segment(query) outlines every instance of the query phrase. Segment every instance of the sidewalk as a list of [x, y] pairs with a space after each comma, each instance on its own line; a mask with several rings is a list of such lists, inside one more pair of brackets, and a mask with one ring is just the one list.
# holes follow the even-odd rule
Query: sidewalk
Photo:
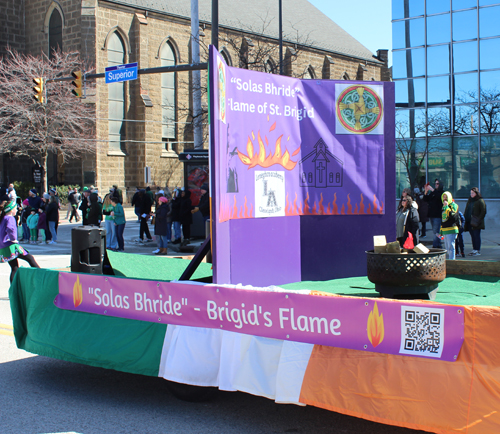
[[[468, 253], [472, 252], [472, 244], [470, 235], [467, 231], [463, 233], [464, 249], [466, 257], [464, 258], [457, 256], [456, 260], [479, 261], [500, 261], [500, 229], [486, 229], [481, 231], [481, 256], [469, 256]], [[429, 248], [432, 247], [433, 240], [432, 236], [434, 236], [428, 222], [427, 227], [426, 238], [421, 239], [420, 242]]]

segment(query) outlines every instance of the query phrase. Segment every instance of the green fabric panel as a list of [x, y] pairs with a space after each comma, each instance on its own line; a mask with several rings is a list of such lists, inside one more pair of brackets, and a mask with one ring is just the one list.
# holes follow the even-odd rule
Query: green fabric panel
[[[108, 257], [116, 276], [140, 279], [169, 281], [179, 279], [189, 263], [187, 259], [174, 258], [163, 256], [128, 254], [107, 250]], [[192, 280], [212, 276], [212, 264], [201, 262], [191, 279]]]
[[[494, 306], [500, 307], [500, 277], [468, 275], [456, 276], [451, 275], [447, 277], [444, 281], [439, 284], [435, 302], [448, 304]], [[305, 289], [320, 291], [341, 295], [363, 297], [376, 298], [380, 297], [377, 291], [375, 291], [375, 284], [371, 283], [367, 277], [355, 277], [328, 281], [313, 281], [299, 282], [283, 285], [279, 285], [283, 288], [292, 290]]]
[[158, 376], [159, 366], [166, 329], [166, 325], [63, 310], [56, 307], [53, 302], [58, 292], [58, 271], [37, 269], [20, 267], [9, 290], [15, 337], [18, 347], [35, 354], [109, 369], [151, 376]]

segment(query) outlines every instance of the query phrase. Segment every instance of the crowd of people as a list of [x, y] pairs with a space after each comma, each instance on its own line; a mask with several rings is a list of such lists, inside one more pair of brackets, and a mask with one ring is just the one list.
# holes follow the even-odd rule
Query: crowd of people
[[432, 232], [432, 248], [442, 248], [443, 244], [447, 252], [448, 259], [454, 259], [458, 256], [465, 257], [463, 233], [468, 231], [471, 237], [473, 249], [468, 256], [481, 256], [481, 230], [485, 229], [484, 219], [486, 214], [486, 204], [477, 187], [471, 188], [469, 197], [463, 214], [449, 191], [444, 191], [443, 185], [439, 179], [435, 179], [433, 187], [428, 182], [422, 189], [415, 187], [413, 192], [408, 188], [404, 188], [397, 210], [396, 222], [397, 238], [401, 246], [407, 248], [417, 244], [422, 239], [427, 237], [426, 225], [429, 221]]
[[191, 236], [190, 232], [194, 213], [201, 212], [204, 222], [210, 217], [209, 194], [208, 184], [202, 184], [201, 189], [201, 196], [198, 206], [194, 207], [191, 200], [191, 191], [177, 188], [171, 193], [169, 188], [153, 193], [149, 187], [137, 190], [132, 199], [134, 210], [140, 224], [139, 238], [134, 241], [140, 243], [147, 243], [153, 241], [148, 225], [150, 221], [154, 228], [154, 234], [157, 238], [158, 248], [152, 252], [158, 255], [166, 255], [168, 251], [168, 243], [176, 244], [189, 243]]
[[[428, 183], [422, 188], [404, 189], [397, 209], [396, 222], [397, 239], [402, 247], [411, 248], [427, 236], [427, 221], [431, 227], [433, 248], [441, 248], [444, 243], [448, 259], [455, 259], [457, 255], [465, 258], [463, 232], [470, 232], [473, 249], [468, 255], [478, 257], [481, 253], [481, 230], [485, 230], [486, 205], [477, 187], [473, 187], [463, 213], [449, 191], [445, 191], [440, 180], [436, 179], [433, 186]], [[12, 183], [7, 188], [0, 189], [0, 262], [9, 262], [12, 280], [19, 266], [18, 259], [26, 260], [32, 267], [39, 267], [34, 258], [21, 244], [57, 244], [61, 202], [54, 187], [40, 196], [34, 187], [23, 201], [17, 194]], [[153, 241], [149, 226], [153, 226], [158, 248], [152, 252], [157, 255], [168, 255], [168, 244], [188, 243], [191, 237], [190, 230], [194, 213], [200, 212], [205, 222], [210, 216], [208, 184], [201, 186], [201, 195], [198, 206], [192, 206], [191, 191], [177, 188], [171, 193], [168, 188], [154, 193], [150, 187], [136, 190], [131, 202], [139, 223], [139, 237], [135, 242], [148, 243]], [[68, 188], [68, 203], [66, 217], [70, 223], [82, 221], [83, 225], [100, 226], [103, 221], [106, 232], [106, 248], [120, 252], [125, 251], [124, 234], [126, 221], [121, 190], [115, 184], [102, 200], [94, 186], [84, 187], [81, 192], [76, 188]]]

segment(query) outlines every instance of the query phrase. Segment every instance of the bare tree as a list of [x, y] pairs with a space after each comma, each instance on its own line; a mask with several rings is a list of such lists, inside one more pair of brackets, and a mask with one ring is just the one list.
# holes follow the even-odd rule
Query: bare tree
[[47, 157], [49, 152], [55, 153], [65, 161], [96, 152], [95, 131], [95, 113], [93, 105], [85, 103], [72, 95], [70, 82], [50, 82], [45, 84], [45, 102], [41, 104], [33, 98], [33, 79], [41, 76], [44, 80], [70, 76], [73, 70], [85, 70], [78, 53], [69, 53], [53, 52], [51, 58], [43, 54], [38, 57], [22, 54], [8, 48], [7, 55], [0, 60], [0, 152], [9, 153], [15, 156], [27, 156], [42, 166], [44, 171], [44, 189], [47, 190]]
[[[279, 25], [267, 13], [258, 19], [260, 25], [251, 27], [241, 21], [235, 25], [243, 31], [226, 30], [222, 29], [219, 35], [220, 46], [224, 46], [231, 57], [232, 62], [231, 66], [274, 74], [279, 73], [279, 46], [276, 40], [269, 37], [271, 27]], [[292, 34], [283, 35], [285, 51], [288, 47], [286, 58], [283, 61], [286, 69], [292, 70], [292, 64], [298, 60], [303, 50], [304, 46], [313, 44], [308, 35], [303, 35], [290, 23]], [[194, 88], [189, 75], [179, 75], [179, 85], [189, 90], [193, 94], [198, 89], [202, 96], [202, 110], [200, 114], [202, 118], [202, 124], [206, 126], [208, 122], [207, 81], [207, 73], [202, 73], [201, 78], [200, 89]], [[193, 112], [192, 101], [190, 97], [188, 104], [178, 104], [179, 118], [187, 119], [187, 129], [184, 133], [184, 137], [191, 134], [195, 119]], [[199, 38], [201, 61], [206, 62], [208, 58], [209, 48], [204, 39]], [[299, 78], [307, 74], [305, 69], [292, 75]], [[205, 142], [208, 137], [208, 128], [204, 127], [203, 136]], [[167, 123], [175, 122], [175, 120], [164, 117], [162, 122]]]
[[[278, 28], [278, 23], [267, 13], [259, 17], [260, 24], [257, 26], [248, 26], [246, 23], [238, 22], [238, 27], [244, 31], [240, 32], [228, 31], [220, 34], [220, 38], [221, 44], [225, 45], [230, 52], [236, 53], [237, 57], [237, 62], [233, 62], [233, 66], [253, 70], [275, 74], [279, 72], [280, 59], [279, 58], [279, 46], [276, 40], [270, 38], [266, 35], [272, 34], [271, 27]], [[301, 53], [304, 46], [311, 45], [312, 41], [309, 34], [305, 35], [300, 33], [292, 23], [289, 23], [292, 33], [283, 35], [284, 46], [284, 50], [288, 49], [288, 57], [282, 61], [287, 62], [290, 70], [292, 63], [297, 61]], [[290, 74], [298, 78], [302, 78], [305, 74], [305, 69], [299, 73]]]
[[[468, 109], [458, 113], [456, 111], [454, 120], [455, 126], [455, 131], [460, 134], [473, 134], [478, 132], [474, 130], [474, 118], [481, 122], [481, 132], [487, 134], [500, 132], [500, 101], [500, 90], [496, 88], [489, 89], [481, 88], [480, 95], [480, 104], [475, 103], [462, 106], [460, 107]], [[465, 104], [471, 101], [477, 101], [477, 91], [468, 91], [463, 93], [457, 98], [457, 102]]]
[[402, 165], [405, 169], [408, 182], [411, 187], [418, 184], [428, 151], [428, 141], [419, 139], [418, 136], [425, 135], [426, 127], [425, 122], [412, 123], [411, 129], [409, 122], [396, 119], [396, 161]]

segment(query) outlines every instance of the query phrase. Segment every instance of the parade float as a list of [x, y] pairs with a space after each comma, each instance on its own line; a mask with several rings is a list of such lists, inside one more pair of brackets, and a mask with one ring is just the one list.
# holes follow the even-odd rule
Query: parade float
[[440, 284], [434, 301], [382, 298], [368, 278], [366, 252], [372, 249], [375, 235], [385, 234], [389, 240], [395, 239], [395, 208], [394, 83], [303, 80], [228, 67], [211, 46], [209, 68], [210, 121], [211, 239], [213, 265], [202, 263], [190, 279], [185, 281], [184, 260], [112, 253], [108, 257], [114, 275], [97, 275], [53, 270], [19, 269], [9, 292], [18, 347], [40, 355], [122, 371], [158, 377], [181, 384], [251, 393], [283, 403], [310, 405], [382, 423], [442, 433], [497, 433], [500, 420], [496, 402], [500, 391], [499, 347], [495, 340], [500, 321], [498, 277], [449, 276]]

